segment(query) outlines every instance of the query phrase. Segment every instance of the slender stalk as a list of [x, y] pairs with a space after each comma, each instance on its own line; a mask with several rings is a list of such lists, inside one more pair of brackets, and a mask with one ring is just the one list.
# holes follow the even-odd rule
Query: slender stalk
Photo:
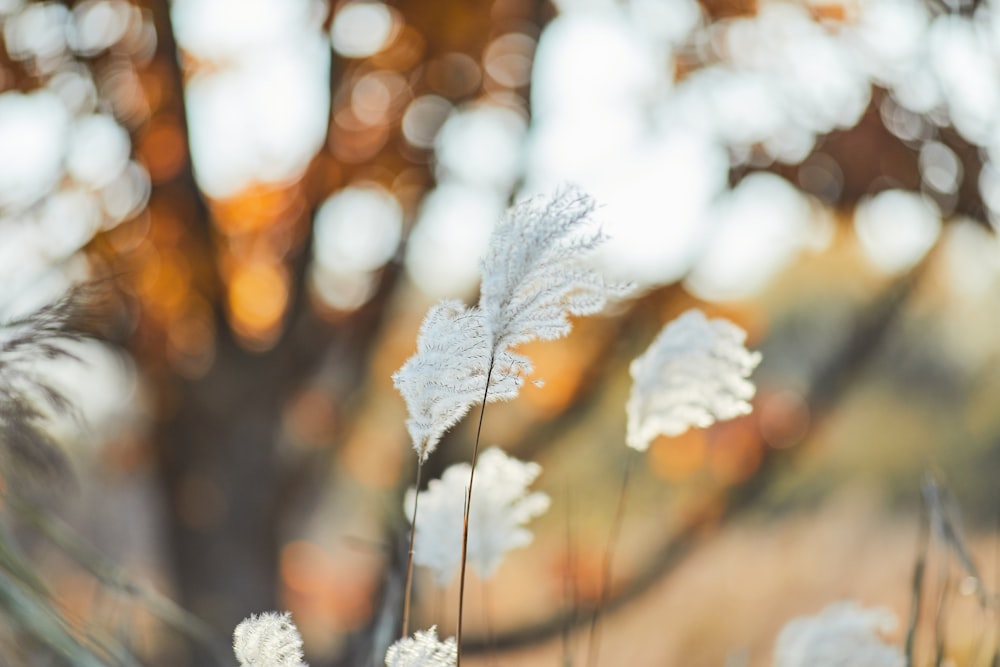
[[945, 545], [939, 545], [941, 553], [939, 567], [939, 575], [941, 579], [935, 614], [934, 632], [935, 642], [935, 659], [933, 664], [937, 667], [943, 666], [947, 646], [946, 625], [948, 618], [948, 610], [949, 596], [952, 586], [951, 568], [950, 570], [952, 551]]
[[479, 418], [471, 466], [469, 484], [466, 492], [465, 507], [463, 521], [463, 533], [460, 572], [460, 584], [457, 629], [456, 635], [457, 651], [456, 667], [460, 667], [462, 652], [462, 636], [465, 586], [467, 563], [467, 554], [470, 512], [475, 469], [477, 461], [486, 402], [495, 359], [491, 356], [487, 374]]
[[633, 460], [636, 454], [631, 449], [626, 460], [615, 516], [612, 525], [608, 543], [603, 557], [602, 576], [599, 600], [594, 612], [589, 631], [588, 666], [595, 667], [598, 659], [600, 641], [599, 620], [609, 597], [612, 572], [614, 546], [619, 538], [624, 517], [627, 492]]
[[918, 541], [918, 550], [911, 582], [911, 590], [912, 598], [905, 640], [905, 661], [906, 667], [914, 667], [914, 650], [916, 631], [920, 616], [924, 576], [930, 544], [930, 518], [926, 507], [921, 513], [921, 518]]
[[411, 608], [412, 588], [412, 583], [414, 567], [414, 555], [415, 533], [423, 463], [423, 459], [418, 458], [415, 486], [416, 492], [414, 496], [414, 506], [411, 519], [408, 553], [407, 570], [404, 593], [404, 601], [402, 625], [402, 637], [406, 638], [409, 634], [409, 624]]
[[948, 597], [952, 587], [952, 579], [949, 572], [945, 574], [945, 580], [941, 587], [935, 619], [935, 659], [934, 663], [935, 667], [941, 667], [944, 663], [947, 646], [947, 639], [946, 632]]

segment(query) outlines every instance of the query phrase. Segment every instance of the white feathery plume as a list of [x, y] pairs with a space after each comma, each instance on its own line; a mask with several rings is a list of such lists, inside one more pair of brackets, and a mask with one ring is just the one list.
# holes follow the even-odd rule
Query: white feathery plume
[[[475, 403], [483, 400], [485, 380], [489, 370], [491, 350], [482, 313], [478, 308], [467, 308], [457, 300], [445, 300], [432, 307], [425, 316], [417, 340], [417, 350], [393, 376], [394, 384], [404, 398], [409, 414], [407, 425], [413, 446], [422, 462], [433, 452], [445, 432], [461, 419]], [[525, 358], [505, 352], [493, 366], [503, 369], [491, 375], [488, 401], [509, 400], [517, 395], [521, 383], [520, 370], [528, 365]]]
[[241, 667], [307, 667], [303, 661], [302, 640], [289, 612], [266, 612], [258, 615], [252, 615], [243, 621], [235, 628], [233, 636], [233, 647], [236, 658], [240, 661]]
[[633, 387], [626, 406], [627, 418], [627, 446], [643, 452], [658, 435], [676, 436], [693, 427], [706, 427], [718, 420], [724, 420], [750, 413], [751, 407], [747, 401], [753, 397], [756, 387], [747, 379], [761, 359], [760, 352], [749, 352], [744, 346], [746, 334], [741, 328], [722, 318], [708, 320], [701, 310], [691, 309], [667, 324], [645, 352], [630, 364]]
[[904, 667], [905, 659], [899, 648], [885, 642], [879, 634], [895, 629], [897, 621], [893, 613], [885, 608], [863, 608], [855, 601], [845, 601], [828, 606], [816, 616], [795, 618], [785, 625], [777, 639], [774, 656], [774, 667]]
[[[504, 215], [493, 233], [486, 256], [481, 263], [482, 288], [479, 306], [468, 308], [457, 301], [443, 301], [430, 309], [418, 334], [417, 351], [392, 378], [407, 404], [409, 434], [422, 464], [444, 435], [477, 403], [512, 399], [518, 395], [525, 376], [532, 371], [530, 360], [513, 352], [511, 348], [534, 339], [555, 339], [569, 333], [569, 316], [595, 313], [604, 307], [609, 296], [624, 294], [625, 286], [608, 286], [598, 273], [581, 264], [582, 259], [606, 240], [591, 215], [596, 205], [592, 198], [571, 188], [551, 198], [537, 197], [519, 203]], [[490, 379], [489, 392], [484, 392], [487, 375]]]
[[457, 646], [455, 638], [449, 638], [442, 642], [437, 639], [436, 625], [425, 631], [417, 631], [413, 638], [407, 637], [398, 640], [388, 648], [385, 658], [385, 667], [452, 667], [456, 664], [457, 656]]
[[486, 254], [481, 263], [482, 281], [480, 302], [495, 351], [511, 348], [534, 339], [551, 340], [564, 336], [572, 329], [568, 317], [596, 313], [604, 307], [609, 296], [622, 293], [627, 287], [609, 286], [598, 273], [582, 264], [581, 260], [607, 241], [592, 215], [596, 207], [593, 198], [571, 187], [551, 197], [538, 196], [522, 201], [509, 210], [494, 229]]
[[[482, 578], [488, 578], [495, 572], [507, 551], [530, 544], [534, 536], [524, 525], [548, 509], [550, 500], [547, 494], [527, 490], [541, 472], [539, 464], [523, 462], [506, 454], [498, 447], [492, 447], [482, 453], [477, 464], [476, 491], [472, 499], [469, 524], [468, 560]], [[469, 463], [458, 463], [445, 470], [440, 480], [432, 480], [425, 491], [420, 492], [421, 518], [416, 527], [414, 561], [431, 569], [438, 584], [445, 585], [453, 578], [460, 565], [462, 546], [464, 505], [470, 470]], [[411, 488], [405, 497], [404, 509], [411, 516], [417, 492]]]

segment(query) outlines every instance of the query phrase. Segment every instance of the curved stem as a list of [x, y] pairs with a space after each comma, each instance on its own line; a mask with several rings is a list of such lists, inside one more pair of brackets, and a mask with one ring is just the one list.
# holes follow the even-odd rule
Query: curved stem
[[407, 570], [404, 593], [404, 603], [402, 625], [402, 637], [407, 637], [410, 617], [412, 590], [412, 583], [414, 567], [414, 550], [417, 513], [419, 501], [421, 479], [423, 464], [423, 458], [418, 458], [415, 486], [414, 503], [412, 515], [408, 551]]
[[614, 548], [619, 538], [624, 517], [626, 498], [632, 464], [635, 454], [630, 449], [626, 460], [619, 497], [607, 547], [604, 553], [600, 596], [591, 621], [589, 636], [588, 663], [589, 667], [595, 667], [597, 663], [600, 640], [599, 620], [609, 595], [611, 582]]
[[486, 386], [484, 390], [471, 465], [469, 484], [466, 492], [465, 507], [463, 521], [463, 533], [460, 572], [460, 584], [458, 614], [456, 638], [457, 646], [457, 654], [456, 667], [460, 667], [462, 652], [462, 638], [464, 599], [467, 559], [467, 552], [470, 514], [473, 484], [487, 397], [495, 359], [491, 356], [490, 362], [486, 378]]

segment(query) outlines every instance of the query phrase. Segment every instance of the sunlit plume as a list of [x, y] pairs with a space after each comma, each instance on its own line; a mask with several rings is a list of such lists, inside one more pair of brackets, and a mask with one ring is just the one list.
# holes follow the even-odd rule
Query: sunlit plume
[[390, 646], [385, 657], [385, 667], [452, 667], [456, 664], [457, 656], [457, 647], [455, 638], [449, 638], [444, 641], [439, 641], [436, 632], [436, 626], [432, 626], [429, 630], [416, 632], [412, 638], [405, 637], [397, 641]]
[[839, 667], [844, 664], [859, 667], [903, 667], [906, 661], [901, 650], [882, 639], [881, 634], [894, 629], [897, 623], [896, 617], [890, 610], [883, 608], [863, 608], [855, 601], [846, 601], [830, 605], [814, 616], [797, 617], [788, 622], [781, 631], [776, 642], [773, 667]]
[[702, 311], [693, 308], [667, 324], [645, 352], [630, 364], [630, 373], [633, 379], [633, 387], [626, 405], [628, 446], [644, 452], [657, 435], [677, 436], [692, 428], [704, 428], [719, 420], [725, 420], [749, 413], [752, 409], [748, 401], [755, 394], [755, 387], [747, 378], [760, 361], [761, 353], [748, 351], [743, 345], [746, 333], [736, 325], [722, 318], [708, 319]]
[[233, 650], [242, 667], [307, 667], [303, 661], [302, 640], [297, 628], [292, 621], [290, 613], [265, 612], [259, 615], [254, 614], [240, 623], [235, 629], [233, 635]]
[[[476, 488], [469, 515], [468, 560], [482, 578], [491, 578], [509, 550], [525, 546], [533, 540], [533, 534], [525, 527], [528, 522], [547, 511], [551, 502], [548, 495], [541, 492], [528, 492], [528, 488], [542, 471], [537, 463], [527, 463], [509, 456], [497, 447], [492, 447], [483, 452], [477, 464]], [[414, 562], [430, 569], [439, 585], [445, 586], [458, 572], [462, 550], [464, 490], [468, 484], [471, 465], [461, 462], [446, 469], [440, 480], [432, 480], [426, 490], [420, 492], [420, 516], [416, 526]], [[412, 516], [417, 490], [409, 489], [403, 506], [407, 516]]]
[[531, 197], [511, 207], [495, 226], [480, 266], [482, 278], [480, 304], [467, 309], [460, 301], [442, 301], [428, 312], [418, 336], [417, 351], [392, 378], [406, 402], [409, 416], [407, 424], [414, 447], [423, 463], [447, 430], [454, 426], [475, 403], [514, 399], [532, 368], [530, 360], [513, 349], [534, 340], [553, 340], [566, 336], [572, 328], [570, 317], [598, 313], [612, 297], [624, 295], [630, 286], [610, 284], [586, 263], [587, 257], [606, 240], [593, 213], [596, 205], [590, 196], [571, 188], [550, 196]]

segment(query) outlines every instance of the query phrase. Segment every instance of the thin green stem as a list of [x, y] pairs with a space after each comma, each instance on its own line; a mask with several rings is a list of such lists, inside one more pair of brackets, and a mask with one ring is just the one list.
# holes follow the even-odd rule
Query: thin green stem
[[619, 497], [608, 543], [603, 559], [602, 576], [599, 600], [594, 612], [590, 627], [589, 636], [588, 667], [596, 667], [598, 659], [600, 640], [600, 632], [599, 621], [609, 596], [612, 573], [614, 548], [619, 538], [624, 519], [627, 492], [633, 460], [635, 456], [634, 452], [630, 451], [626, 460]]
[[460, 667], [462, 654], [462, 636], [465, 586], [467, 563], [467, 552], [470, 514], [474, 477], [476, 466], [487, 397], [495, 359], [491, 356], [483, 396], [471, 465], [469, 484], [466, 491], [465, 506], [463, 521], [463, 533], [460, 572], [460, 584], [458, 614], [456, 638], [457, 646], [457, 654], [456, 667]]
[[418, 458], [415, 486], [414, 505], [411, 522], [408, 551], [407, 571], [405, 585], [402, 627], [402, 637], [406, 638], [409, 634], [409, 625], [412, 596], [412, 583], [414, 567], [414, 553], [415, 535], [423, 462], [423, 458]]

